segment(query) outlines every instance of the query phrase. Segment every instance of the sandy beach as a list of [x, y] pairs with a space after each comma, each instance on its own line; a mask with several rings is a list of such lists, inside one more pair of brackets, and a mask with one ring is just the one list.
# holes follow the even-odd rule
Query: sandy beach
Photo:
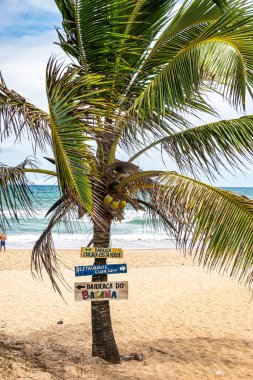
[[[249, 291], [235, 281], [204, 270], [175, 250], [136, 250], [126, 251], [124, 260], [128, 265], [128, 274], [110, 276], [109, 280], [129, 280], [129, 301], [111, 301], [111, 310], [115, 336], [121, 355], [137, 352], [144, 354], [144, 362], [125, 361], [120, 365], [109, 365], [101, 359], [98, 363], [91, 358], [90, 302], [74, 302], [74, 293], [64, 290], [65, 303], [53, 290], [47, 278], [43, 282], [32, 278], [30, 270], [30, 252], [26, 250], [11, 250], [0, 254], [0, 284], [1, 288], [0, 333], [0, 379], [64, 380], [89, 379], [95, 380], [110, 379], [116, 380], [137, 379], [145, 380], [162, 379], [185, 380], [202, 379], [215, 379], [244, 380], [253, 378], [253, 300]], [[63, 272], [69, 284], [73, 286], [75, 279], [73, 270], [74, 266], [92, 263], [92, 259], [80, 259], [78, 250], [60, 250], [59, 255], [64, 264]], [[88, 281], [89, 277], [80, 280]]]

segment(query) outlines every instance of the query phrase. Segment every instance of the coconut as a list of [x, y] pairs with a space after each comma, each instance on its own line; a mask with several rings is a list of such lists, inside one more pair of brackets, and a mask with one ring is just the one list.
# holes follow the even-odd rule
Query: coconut
[[119, 203], [119, 209], [124, 209], [126, 206], [127, 202], [125, 200], [121, 200]]
[[104, 204], [107, 208], [113, 201], [113, 198], [109, 195], [105, 195], [107, 196], [104, 198]]
[[110, 203], [110, 208], [113, 210], [117, 210], [119, 206], [119, 201], [112, 201], [111, 205]]

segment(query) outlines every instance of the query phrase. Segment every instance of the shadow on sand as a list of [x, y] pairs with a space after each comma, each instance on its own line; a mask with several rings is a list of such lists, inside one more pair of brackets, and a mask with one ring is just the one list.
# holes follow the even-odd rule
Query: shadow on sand
[[[163, 339], [147, 341], [133, 340], [128, 347], [119, 346], [121, 353], [125, 354], [131, 352], [142, 352], [145, 358], [144, 362], [126, 362], [119, 366], [109, 365], [103, 361], [96, 362], [91, 357], [90, 349], [91, 345], [90, 333], [84, 325], [75, 326], [63, 324], [26, 335], [22, 340], [16, 336], [0, 335], [0, 378], [4, 380], [17, 378], [18, 371], [22, 368], [27, 374], [27, 379], [59, 380], [94, 379], [98, 380], [103, 379], [113, 380], [154, 379], [151, 367], [159, 365], [174, 368], [179, 365], [184, 366], [200, 363], [204, 375], [211, 368], [227, 368], [231, 371], [236, 366], [245, 367], [245, 373], [251, 373], [252, 367], [250, 360], [253, 356], [253, 343], [242, 339], [236, 339], [200, 337], [181, 339]], [[136, 378], [135, 373], [140, 373]], [[26, 378], [19, 374], [20, 378]], [[16, 366], [12, 365], [15, 360]]]

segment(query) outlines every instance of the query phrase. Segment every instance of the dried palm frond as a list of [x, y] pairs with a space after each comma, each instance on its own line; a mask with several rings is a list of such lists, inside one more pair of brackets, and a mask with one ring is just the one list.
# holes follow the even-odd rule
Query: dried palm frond
[[167, 210], [164, 210], [162, 206], [154, 202], [153, 203], [140, 199], [138, 199], [138, 203], [141, 205], [146, 206], [144, 210], [147, 214], [146, 218], [150, 221], [151, 221], [151, 226], [155, 229], [160, 229], [161, 223], [162, 221], [162, 226], [166, 233], [177, 240], [178, 230], [178, 226], [175, 226], [175, 221], [172, 214], [168, 214]]
[[49, 126], [49, 115], [32, 104], [30, 103], [23, 97], [13, 90], [9, 90], [0, 74], [0, 129], [1, 139], [6, 138], [13, 134], [18, 140], [24, 135], [31, 139], [34, 149], [38, 148], [45, 150], [47, 144], [51, 145], [51, 138]]
[[58, 279], [61, 283], [66, 285], [66, 283], [61, 272], [56, 253], [52, 236], [52, 229], [63, 220], [64, 217], [75, 208], [75, 205], [71, 199], [66, 198], [57, 203], [57, 207], [54, 214], [51, 218], [47, 227], [35, 244], [32, 251], [31, 262], [31, 266], [32, 274], [39, 277], [43, 280], [43, 267], [48, 275], [54, 289], [56, 291], [62, 296], [62, 293], [57, 281]]

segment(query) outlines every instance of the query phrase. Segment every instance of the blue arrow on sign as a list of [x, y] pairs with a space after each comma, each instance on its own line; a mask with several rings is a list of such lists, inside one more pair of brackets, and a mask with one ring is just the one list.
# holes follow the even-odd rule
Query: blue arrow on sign
[[125, 264], [107, 264], [103, 265], [95, 265], [79, 266], [75, 266], [75, 275], [76, 277], [83, 276], [95, 275], [104, 274], [112, 274], [123, 273], [127, 273], [127, 265]]

